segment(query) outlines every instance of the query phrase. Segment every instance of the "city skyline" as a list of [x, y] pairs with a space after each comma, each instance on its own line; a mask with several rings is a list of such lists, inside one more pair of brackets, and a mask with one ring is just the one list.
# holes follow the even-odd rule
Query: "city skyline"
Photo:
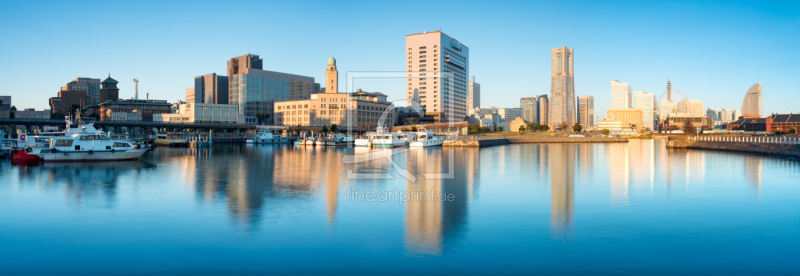
[[[635, 90], [660, 95], [665, 90], [663, 84], [667, 78], [674, 79], [674, 89], [682, 91], [690, 98], [703, 101], [706, 107], [740, 109], [742, 97], [724, 97], [730, 94], [740, 95], [756, 82], [764, 85], [763, 114], [796, 112], [791, 104], [797, 98], [800, 82], [792, 77], [797, 72], [790, 63], [799, 54], [788, 50], [798, 44], [798, 37], [783, 35], [799, 28], [796, 5], [722, 4], [718, 3], [636, 5], [618, 8], [653, 15], [641, 26], [630, 26], [615, 21], [586, 29], [595, 15], [589, 11], [604, 5], [584, 2], [574, 8], [575, 15], [588, 15], [585, 19], [570, 24], [560, 33], [541, 28], [517, 26], [548, 20], [561, 14], [545, 15], [536, 20], [513, 11], [505, 17], [492, 13], [474, 22], [449, 23], [451, 16], [424, 23], [411, 23], [401, 26], [386, 24], [362, 27], [367, 30], [348, 32], [355, 39], [311, 48], [276, 42], [297, 34], [284, 32], [252, 34], [258, 27], [246, 27], [225, 35], [202, 31], [204, 35], [214, 38], [234, 37], [225, 44], [211, 43], [203, 47], [189, 47], [184, 38], [197, 34], [193, 24], [204, 28], [210, 24], [192, 19], [186, 14], [171, 17], [163, 16], [179, 9], [180, 4], [168, 5], [154, 12], [153, 20], [143, 26], [169, 26], [162, 29], [133, 28], [130, 23], [143, 8], [112, 4], [110, 8], [119, 10], [119, 24], [113, 20], [95, 27], [94, 20], [82, 19], [51, 28], [31, 23], [27, 17], [37, 10], [37, 17], [61, 11], [75, 11], [76, 5], [56, 4], [42, 10], [23, 3], [14, 4], [14, 13], [4, 12], [0, 22], [11, 27], [6, 36], [17, 43], [0, 46], [0, 54], [6, 62], [2, 68], [4, 82], [0, 82], [0, 95], [12, 95], [17, 108], [47, 109], [47, 98], [54, 96], [65, 83], [80, 77], [103, 79], [110, 73], [118, 80], [121, 98], [133, 98], [133, 78], [139, 78], [141, 94], [149, 93], [151, 98], [171, 101], [182, 100], [194, 77], [210, 73], [225, 74], [225, 66], [222, 62], [247, 53], [259, 54], [264, 60], [264, 69], [324, 79], [324, 73], [318, 70], [319, 60], [335, 55], [340, 61], [340, 71], [344, 75], [349, 71], [401, 71], [404, 58], [398, 54], [405, 35], [440, 29], [471, 47], [471, 74], [482, 80], [483, 90], [482, 105], [517, 107], [520, 98], [548, 94], [547, 49], [566, 45], [580, 52], [580, 58], [575, 65], [575, 94], [595, 96], [597, 115], [609, 107], [608, 81], [621, 78], [634, 86]], [[395, 19], [404, 8], [394, 4], [373, 4], [348, 10], [321, 2], [310, 9], [311, 17], [331, 9], [343, 14], [371, 16], [362, 11], [385, 7], [401, 9], [387, 17]], [[392, 101], [403, 99], [403, 82], [389, 80], [383, 83], [355, 82], [355, 88], [386, 93]], [[619, 41], [591, 34], [590, 30], [606, 31], [615, 30], [636, 36], [646, 29], [654, 34], [637, 37], [634, 48], [616, 49], [611, 45]], [[91, 27], [93, 32], [111, 34], [116, 38], [109, 41], [100, 38], [64, 44], [43, 42], [62, 39], [75, 29]], [[691, 19], [677, 26], [656, 22], [669, 16], [699, 14], [722, 8], [728, 9], [728, 13], [703, 20]], [[309, 33], [311, 38], [297, 38], [298, 44], [333, 37], [310, 23], [303, 23], [296, 29]], [[519, 36], [526, 50], [518, 53], [504, 53], [493, 49]], [[759, 59], [762, 48], [773, 44], [788, 56], [779, 60]], [[726, 48], [701, 55], [676, 47], [688, 43], [695, 47], [711, 47], [725, 44]], [[98, 4], [81, 7], [100, 19], [113, 17], [98, 12], [106, 8]], [[187, 11], [203, 15], [218, 14], [208, 7], [194, 7]], [[679, 31], [687, 34], [671, 42], [661, 43], [663, 36], [675, 35]], [[763, 20], [741, 23], [735, 20], [744, 14]], [[685, 7], [679, 11], [650, 11], [664, 6]], [[519, 2], [523, 6], [545, 8], [550, 4]], [[46, 61], [49, 67], [42, 73], [30, 74], [40, 67]], [[527, 83], [522, 86], [510, 85], [517, 77]], [[491, 27], [502, 27], [505, 32], [485, 32]], [[720, 32], [713, 19], [728, 26]], [[698, 24], [696, 29], [679, 28], [685, 24]], [[222, 27], [210, 26], [219, 33], [226, 33]], [[747, 37], [758, 37], [760, 42], [748, 42]], [[383, 62], [375, 63], [373, 56], [380, 56]], [[700, 74], [700, 70], [716, 72], [710, 75]], [[367, 41], [368, 47], [360, 47], [359, 41]], [[279, 16], [264, 22], [287, 19]], [[766, 67], [779, 69], [766, 74]], [[382, 29], [378, 36], [368, 31]], [[226, 15], [217, 15], [219, 21]]]

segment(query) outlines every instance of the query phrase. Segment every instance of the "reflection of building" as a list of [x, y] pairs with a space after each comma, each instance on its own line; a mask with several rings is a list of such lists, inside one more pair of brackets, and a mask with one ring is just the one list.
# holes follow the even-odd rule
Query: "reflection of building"
[[761, 84], [757, 83], [752, 86], [747, 92], [744, 98], [742, 106], [742, 112], [744, 116], [758, 117], [762, 117], [762, 101]]
[[572, 229], [573, 220], [574, 192], [575, 162], [575, 145], [565, 144], [550, 144], [549, 160], [551, 183], [551, 230], [557, 234], [564, 235], [569, 235]]
[[551, 48], [551, 92], [549, 101], [549, 112], [548, 125], [553, 129], [562, 124], [569, 126], [575, 124], [575, 109], [574, 78], [573, 68], [574, 62], [574, 49], [568, 49], [566, 46], [561, 48]]
[[[415, 89], [419, 91], [420, 104], [425, 107], [427, 113], [440, 121], [460, 121], [467, 116], [467, 111], [473, 103], [468, 103], [469, 48], [453, 38], [440, 31], [434, 31], [407, 35], [405, 56], [407, 65], [406, 72], [418, 72], [418, 76], [409, 76], [406, 88], [407, 98], [411, 98]], [[449, 74], [453, 74], [453, 78], [447, 78]]]
[[586, 95], [578, 96], [578, 123], [585, 129], [589, 130], [593, 129], [594, 125], [594, 97]]

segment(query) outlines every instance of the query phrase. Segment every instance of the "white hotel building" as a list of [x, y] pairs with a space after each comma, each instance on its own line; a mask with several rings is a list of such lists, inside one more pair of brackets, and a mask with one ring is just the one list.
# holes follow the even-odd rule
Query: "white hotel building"
[[[426, 114], [434, 117], [436, 121], [463, 121], [472, 103], [467, 104], [468, 92], [469, 60], [469, 48], [458, 41], [440, 31], [434, 31], [406, 35], [406, 62], [407, 82], [406, 97], [410, 103], [414, 98], [416, 92], [418, 93], [420, 105], [426, 108]], [[449, 73], [453, 75], [452, 79], [448, 78]]]

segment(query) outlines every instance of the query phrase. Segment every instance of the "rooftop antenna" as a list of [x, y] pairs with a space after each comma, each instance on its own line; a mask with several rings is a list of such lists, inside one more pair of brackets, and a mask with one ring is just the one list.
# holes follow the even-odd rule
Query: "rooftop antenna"
[[139, 83], [138, 79], [133, 79], [133, 80], [135, 83], [135, 100], [138, 100], [138, 81]]

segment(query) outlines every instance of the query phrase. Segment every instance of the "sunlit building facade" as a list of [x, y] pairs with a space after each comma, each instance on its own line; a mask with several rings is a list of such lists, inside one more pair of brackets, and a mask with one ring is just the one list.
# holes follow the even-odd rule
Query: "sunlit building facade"
[[407, 81], [406, 98], [410, 100], [414, 97], [414, 92], [418, 90], [420, 105], [426, 109], [426, 115], [432, 116], [438, 121], [463, 121], [467, 116], [467, 111], [474, 103], [468, 103], [469, 48], [453, 38], [440, 31], [435, 31], [406, 35], [406, 70], [408, 74]]
[[537, 124], [539, 123], [539, 103], [537, 97], [526, 97], [520, 99], [520, 107], [522, 111], [522, 118], [526, 121], [530, 123]]
[[657, 95], [640, 91], [636, 91], [634, 94], [634, 108], [642, 109], [642, 117], [643, 127], [653, 130], [655, 125], [657, 109], [656, 111], [656, 96]]
[[569, 126], [575, 123], [576, 119], [575, 110], [574, 73], [573, 68], [574, 62], [574, 49], [568, 49], [566, 46], [561, 48], [551, 48], [551, 87], [549, 107], [548, 125], [553, 129], [562, 124]]
[[611, 81], [611, 103], [610, 108], [632, 108], [632, 88], [631, 84], [617, 81], [617, 80]]
[[595, 123], [594, 120], [594, 97], [586, 95], [578, 96], [578, 123], [585, 129], [593, 129]]
[[742, 108], [742, 112], [744, 116], [753, 117], [762, 117], [762, 101], [761, 84], [757, 83], [750, 88], [747, 92], [743, 101]]

